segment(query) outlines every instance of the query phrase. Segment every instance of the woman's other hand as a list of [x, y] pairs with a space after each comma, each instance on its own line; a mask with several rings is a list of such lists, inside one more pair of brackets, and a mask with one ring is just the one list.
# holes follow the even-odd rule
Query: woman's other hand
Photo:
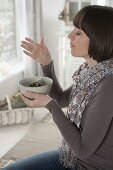
[[51, 63], [52, 61], [52, 59], [49, 51], [47, 47], [45, 46], [43, 38], [40, 43], [38, 43], [29, 38], [25, 38], [25, 40], [22, 40], [21, 43], [21, 47], [24, 48], [23, 52], [27, 55], [31, 57], [35, 60], [37, 60], [40, 64], [45, 65], [47, 65]]
[[29, 106], [34, 108], [39, 107], [44, 107], [53, 99], [51, 98], [47, 95], [43, 94], [39, 94], [34, 92], [25, 92], [27, 93], [21, 94], [21, 96], [25, 104]]

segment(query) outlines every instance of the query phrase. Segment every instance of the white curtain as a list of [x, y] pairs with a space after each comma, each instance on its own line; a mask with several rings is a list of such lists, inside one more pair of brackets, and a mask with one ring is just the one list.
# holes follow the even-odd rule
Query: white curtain
[[91, 4], [94, 5], [99, 5], [108, 6], [112, 6], [113, 8], [113, 0], [91, 0]]
[[[42, 16], [42, 12], [41, 0], [17, 0], [15, 1], [16, 5], [16, 12], [18, 23], [17, 21], [19, 35], [20, 41], [24, 39], [25, 37], [29, 37], [37, 41], [38, 40], [40, 40], [42, 36], [42, 22], [41, 24]], [[27, 56], [23, 53], [22, 52], [23, 57], [24, 67], [24, 75], [25, 77], [30, 76], [37, 75], [41, 75], [42, 73], [40, 65], [31, 58]]]

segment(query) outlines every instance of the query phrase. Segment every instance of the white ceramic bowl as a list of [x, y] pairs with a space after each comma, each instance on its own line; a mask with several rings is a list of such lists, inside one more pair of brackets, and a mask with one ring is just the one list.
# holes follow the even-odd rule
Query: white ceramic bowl
[[[23, 94], [27, 91], [30, 91], [38, 93], [48, 94], [50, 92], [52, 85], [53, 81], [52, 79], [48, 77], [35, 76], [33, 77], [24, 78], [20, 80], [19, 79], [18, 85], [19, 89]], [[34, 87], [34, 85], [36, 86], [38, 87]], [[37, 84], [38, 82], [38, 86]]]

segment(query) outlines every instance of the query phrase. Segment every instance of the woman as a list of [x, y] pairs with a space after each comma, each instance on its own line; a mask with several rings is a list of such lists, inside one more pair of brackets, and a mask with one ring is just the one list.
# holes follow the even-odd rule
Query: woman
[[[43, 70], [44, 76], [47, 76], [53, 79], [53, 85], [49, 95], [40, 94], [29, 92], [25, 93], [26, 97], [22, 96], [23, 99], [26, 104], [32, 107], [45, 107], [51, 112], [53, 119], [61, 133], [63, 137], [62, 146], [57, 150], [37, 155], [14, 164], [7, 167], [3, 170], [75, 170], [113, 170], [113, 160], [112, 162], [113, 154], [113, 8], [91, 5], [92, 6], [87, 6], [80, 10], [74, 19], [73, 23], [75, 27], [73, 31], [69, 35], [71, 50], [71, 54], [75, 57], [82, 57], [86, 60], [73, 75], [73, 85], [64, 91], [60, 86], [55, 75], [53, 62], [47, 47], [45, 45], [43, 39], [40, 44], [28, 38], [22, 41], [21, 47], [24, 47], [24, 53], [36, 60], [41, 64]], [[65, 107], [68, 106], [68, 109], [66, 117], [60, 107]], [[27, 97], [36, 99], [32, 100], [28, 99]]]

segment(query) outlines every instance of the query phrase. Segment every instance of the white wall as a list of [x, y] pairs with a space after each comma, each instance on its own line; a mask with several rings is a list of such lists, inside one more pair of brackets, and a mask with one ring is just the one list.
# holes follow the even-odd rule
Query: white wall
[[60, 32], [61, 26], [63, 21], [59, 20], [58, 17], [58, 16], [63, 9], [64, 7], [65, 0], [51, 0], [53, 1], [49, 0], [42, 0], [43, 12], [42, 10], [43, 16], [43, 23], [42, 21], [43, 27], [43, 31], [45, 42], [47, 45], [50, 51], [55, 64], [55, 67], [56, 75], [58, 75], [58, 49], [57, 51], [58, 45], [58, 32]]

